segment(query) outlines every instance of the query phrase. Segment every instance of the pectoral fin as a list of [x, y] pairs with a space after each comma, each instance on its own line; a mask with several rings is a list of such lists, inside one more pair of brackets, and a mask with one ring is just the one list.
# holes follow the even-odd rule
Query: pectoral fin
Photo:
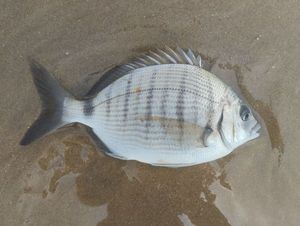
[[202, 136], [202, 141], [205, 147], [208, 147], [207, 140], [209, 136], [210, 136], [213, 131], [209, 125], [207, 125], [204, 130]]

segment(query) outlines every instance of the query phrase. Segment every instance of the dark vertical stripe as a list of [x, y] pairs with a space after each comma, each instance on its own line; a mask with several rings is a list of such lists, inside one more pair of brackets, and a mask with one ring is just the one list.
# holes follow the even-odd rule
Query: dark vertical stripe
[[192, 105], [193, 113], [193, 123], [197, 125], [199, 120], [198, 121], [198, 116], [199, 110], [198, 101], [199, 97], [196, 95], [194, 95], [193, 102], [193, 107]]
[[111, 104], [111, 96], [112, 92], [113, 84], [111, 84], [108, 89], [107, 93], [106, 94], [106, 100], [107, 98], [106, 105], [106, 117], [108, 118], [110, 117], [111, 109], [110, 110]]
[[[166, 119], [167, 115], [166, 108], [167, 100], [169, 95], [168, 84], [167, 80], [165, 78], [164, 83], [164, 87], [163, 91], [161, 95], [162, 95], [160, 99], [161, 99], [160, 106], [160, 114], [162, 117], [161, 124], [164, 129], [165, 129], [167, 125], [166, 124]], [[167, 131], [168, 130], [164, 130], [165, 135], [166, 135]]]
[[93, 98], [92, 98], [90, 99], [89, 99], [84, 102], [83, 111], [84, 115], [87, 116], [91, 116], [93, 114], [94, 110], [93, 102]]
[[152, 117], [153, 98], [153, 92], [155, 84], [156, 75], [157, 73], [157, 69], [155, 69], [152, 74], [151, 76], [149, 88], [148, 94], [146, 100], [146, 125], [145, 123], [146, 129], [146, 139], [148, 139], [148, 136], [150, 132], [151, 121], [150, 121]]
[[181, 79], [178, 93], [176, 101], [176, 114], [178, 123], [179, 133], [179, 139], [180, 143], [182, 142], [184, 134], [184, 117], [185, 105], [184, 101], [185, 93], [185, 84], [187, 75], [187, 71], [185, 66], [185, 69], [182, 75], [182, 77]]
[[139, 109], [140, 105], [140, 97], [142, 92], [141, 87], [141, 81], [142, 83], [141, 79], [137, 87], [136, 86], [135, 94], [136, 92], [135, 102], [133, 112], [136, 117], [138, 114]]
[[131, 91], [131, 85], [133, 77], [133, 73], [131, 73], [127, 81], [127, 84], [125, 94], [125, 98], [122, 112], [123, 114], [123, 122], [125, 123], [127, 120], [128, 113], [129, 107], [128, 102], [129, 104], [129, 99], [131, 95], [130, 89]]
[[209, 102], [208, 106], [207, 119], [208, 119], [207, 124], [211, 124], [212, 122], [213, 115], [214, 111], [213, 106], [214, 100], [213, 89], [212, 84], [210, 78], [206, 78], [208, 79], [207, 82], [207, 86], [208, 98]]

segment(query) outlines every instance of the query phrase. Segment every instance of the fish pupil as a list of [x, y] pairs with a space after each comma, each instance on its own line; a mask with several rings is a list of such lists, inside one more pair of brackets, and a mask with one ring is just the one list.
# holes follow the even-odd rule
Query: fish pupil
[[244, 105], [242, 105], [240, 109], [240, 116], [243, 121], [247, 121], [249, 119], [250, 115], [250, 111], [248, 107]]

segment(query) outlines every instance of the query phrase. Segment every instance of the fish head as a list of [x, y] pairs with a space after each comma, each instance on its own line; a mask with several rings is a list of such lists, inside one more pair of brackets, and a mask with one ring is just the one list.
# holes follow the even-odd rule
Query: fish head
[[232, 95], [231, 98], [228, 98], [223, 106], [222, 114], [220, 118], [218, 127], [223, 141], [226, 146], [232, 150], [237, 147], [249, 141], [259, 137], [260, 133], [261, 126], [250, 107], [243, 101], [236, 96], [238, 95]]

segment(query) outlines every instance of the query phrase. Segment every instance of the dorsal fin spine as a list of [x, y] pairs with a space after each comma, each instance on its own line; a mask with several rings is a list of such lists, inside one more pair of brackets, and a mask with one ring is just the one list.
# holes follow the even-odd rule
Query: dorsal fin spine
[[157, 49], [157, 51], [165, 56], [171, 63], [175, 64], [176, 62], [176, 60], [171, 56], [164, 51], [160, 49]]
[[177, 47], [177, 51], [181, 54], [182, 57], [185, 61], [185, 63], [193, 65], [193, 63], [189, 57], [187, 55], [183, 49], [179, 47]]

